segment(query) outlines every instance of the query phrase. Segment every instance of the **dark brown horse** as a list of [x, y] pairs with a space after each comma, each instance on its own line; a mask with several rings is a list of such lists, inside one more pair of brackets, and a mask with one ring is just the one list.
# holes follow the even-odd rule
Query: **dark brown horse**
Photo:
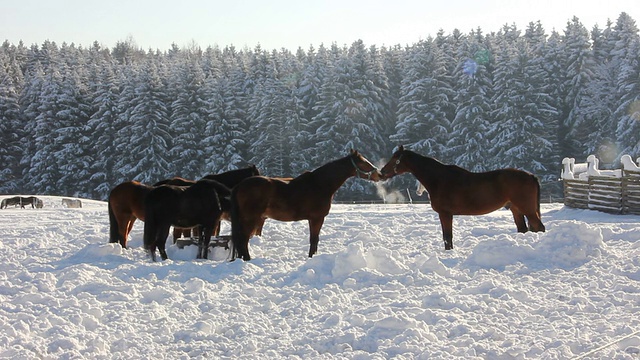
[[[188, 186], [195, 184], [196, 180], [191, 180], [180, 177], [175, 177], [171, 178], [162, 180], [152, 185], [155, 187], [163, 185]], [[183, 228], [173, 227], [173, 243], [175, 244], [179, 238], [183, 237], [188, 238], [195, 236], [197, 232], [197, 228]], [[193, 229], [193, 234], [191, 233]]]
[[288, 181], [279, 179], [260, 176], [251, 177], [243, 181], [232, 190], [231, 201], [231, 219], [233, 250], [232, 258], [240, 257], [245, 260], [250, 260], [248, 245], [250, 239], [265, 218], [269, 218], [280, 221], [293, 221], [308, 220], [310, 232], [310, 244], [309, 257], [313, 256], [317, 251], [320, 230], [331, 207], [331, 202], [334, 194], [347, 179], [354, 176], [378, 182], [381, 178], [379, 170], [360, 154], [352, 150], [348, 156], [326, 164], [311, 172], [306, 172], [299, 176]]
[[[110, 243], [120, 243], [123, 248], [126, 248], [128, 236], [137, 218], [145, 222], [144, 197], [155, 187], [135, 181], [128, 181], [120, 184], [113, 188], [109, 196], [108, 203], [108, 207], [110, 223]], [[244, 179], [251, 176], [260, 175], [255, 165], [250, 167], [229, 171], [219, 174], [206, 176], [205, 178], [212, 178], [226, 186], [231, 188]], [[180, 178], [173, 178], [161, 181], [164, 183], [173, 183], [176, 185], [191, 185], [196, 182]]]
[[[540, 214], [540, 187], [537, 177], [525, 171], [514, 169], [504, 169], [478, 173], [471, 172], [454, 165], [446, 165], [432, 158], [423, 156], [411, 151], [406, 150], [401, 145], [389, 161], [381, 170], [384, 180], [408, 172], [413, 174], [425, 187], [429, 195], [433, 210], [439, 214], [446, 250], [453, 249], [452, 215], [479, 215], [488, 213], [498, 209], [509, 203], [518, 232], [535, 231], [545, 231]], [[525, 215], [530, 226], [525, 223]]]
[[203, 179], [190, 186], [163, 185], [156, 187], [147, 194], [144, 201], [145, 206], [144, 247], [149, 253], [151, 257], [155, 262], [155, 250], [158, 249], [163, 260], [168, 259], [165, 249], [167, 237], [171, 226], [182, 228], [191, 228], [198, 227], [199, 235], [197, 258], [207, 258], [210, 240], [213, 233], [218, 224], [223, 211], [230, 211], [229, 201], [230, 191], [227, 187], [214, 180]]
[[[217, 181], [230, 189], [232, 188], [247, 177], [260, 175], [259, 171], [255, 165], [248, 167], [249, 168], [228, 171], [220, 174], [208, 175], [202, 178]], [[180, 177], [175, 177], [163, 180], [154, 184], [153, 186], [167, 185], [188, 186], [195, 184], [196, 180], [191, 180]], [[194, 236], [198, 231], [197, 227], [191, 228], [186, 228], [173, 227], [173, 243], [175, 244], [179, 238], [183, 237], [188, 238]], [[221, 219], [230, 220], [230, 215], [228, 211], [224, 211]], [[214, 236], [218, 236], [220, 229], [220, 222], [214, 231]], [[257, 235], [261, 235], [262, 226], [257, 234]]]

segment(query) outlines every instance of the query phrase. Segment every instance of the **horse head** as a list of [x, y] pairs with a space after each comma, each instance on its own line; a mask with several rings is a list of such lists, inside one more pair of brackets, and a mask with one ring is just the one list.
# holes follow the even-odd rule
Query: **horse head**
[[355, 169], [356, 174], [355, 175], [360, 178], [371, 180], [375, 182], [382, 180], [382, 175], [377, 167], [376, 167], [368, 160], [357, 151], [352, 149], [349, 156], [352, 164]]
[[405, 148], [401, 144], [393, 154], [390, 160], [385, 164], [381, 170], [383, 180], [390, 179], [396, 175], [404, 173], [408, 171], [407, 167], [402, 160], [403, 155], [405, 154]]

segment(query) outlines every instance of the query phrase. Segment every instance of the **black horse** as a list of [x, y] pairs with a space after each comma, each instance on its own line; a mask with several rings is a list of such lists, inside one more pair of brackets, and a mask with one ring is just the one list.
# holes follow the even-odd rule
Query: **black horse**
[[[249, 177], [260, 175], [259, 171], [255, 165], [252, 165], [246, 168], [231, 170], [223, 173], [206, 175], [201, 179], [215, 180], [231, 189], [243, 180]], [[196, 183], [196, 180], [192, 180], [179, 177], [175, 177], [163, 180], [162, 180], [152, 185], [155, 187], [162, 185], [190, 186]], [[174, 227], [173, 232], [173, 240], [174, 245], [180, 237], [190, 237], [199, 231], [197, 228], [187, 229], [183, 229], [178, 227]], [[230, 215], [228, 212], [224, 212], [221, 219], [230, 220]], [[213, 234], [215, 236], [219, 236], [220, 226], [220, 221]]]
[[[255, 165], [252, 165], [246, 168], [231, 170], [223, 173], [206, 175], [202, 179], [214, 180], [231, 189], [243, 180], [249, 177], [260, 175], [259, 171]], [[189, 186], [192, 185], [197, 181], [187, 179], [180, 177], [173, 177], [173, 178], [162, 180], [152, 185], [154, 186], [167, 185]]]
[[198, 258], [207, 258], [209, 245], [212, 234], [216, 229], [223, 212], [230, 211], [230, 204], [229, 200], [230, 192], [229, 188], [214, 180], [203, 179], [190, 186], [162, 185], [151, 190], [146, 196], [144, 202], [145, 207], [144, 246], [154, 261], [156, 247], [164, 261], [168, 258], [165, 250], [166, 240], [171, 226], [182, 228], [190, 228], [199, 227]]

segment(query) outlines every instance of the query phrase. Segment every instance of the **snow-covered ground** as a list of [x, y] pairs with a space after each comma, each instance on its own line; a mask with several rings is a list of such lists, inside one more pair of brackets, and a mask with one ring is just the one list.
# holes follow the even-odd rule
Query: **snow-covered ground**
[[322, 229], [318, 255], [309, 260], [307, 222], [286, 223], [267, 220], [262, 238], [251, 239], [252, 262], [227, 262], [225, 249], [215, 248], [211, 260], [195, 260], [196, 247], [168, 248], [169, 261], [152, 263], [142, 248], [143, 222], [136, 223], [128, 250], [108, 242], [108, 216], [105, 202], [83, 200], [83, 209], [62, 208], [60, 197], [43, 197], [44, 209], [0, 209], [0, 357], [15, 359], [180, 359], [195, 358], [298, 359], [444, 359], [570, 359], [575, 358], [636, 359], [640, 358], [640, 216], [621, 216], [566, 208], [559, 204], [542, 205], [546, 233], [517, 234], [509, 211], [501, 210], [485, 216], [454, 216], [454, 250], [445, 252], [437, 216], [428, 205], [334, 205]]

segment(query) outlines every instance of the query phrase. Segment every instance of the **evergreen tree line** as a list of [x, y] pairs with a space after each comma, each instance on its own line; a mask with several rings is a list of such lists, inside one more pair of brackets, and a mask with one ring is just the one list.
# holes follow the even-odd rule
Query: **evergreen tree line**
[[[623, 153], [640, 157], [640, 39], [635, 21], [623, 12], [616, 21], [588, 31], [575, 16], [562, 32], [546, 33], [540, 22], [532, 23], [523, 31], [510, 24], [485, 36], [480, 28], [465, 34], [455, 29], [406, 46], [376, 47], [357, 41], [348, 46], [322, 46], [292, 51], [210, 46], [203, 50], [195, 44], [181, 48], [175, 45], [166, 51], [141, 50], [132, 40], [120, 41], [111, 50], [96, 43], [89, 47], [47, 41], [40, 45], [2, 43], [0, 56], [0, 193], [46, 194], [105, 199], [116, 184], [133, 179], [150, 184], [175, 175], [192, 179], [254, 164], [267, 176], [294, 176], [346, 155], [352, 147], [380, 166], [400, 143], [422, 154], [475, 171], [514, 167], [532, 172], [540, 178], [545, 196], [561, 197], [560, 169], [562, 157], [574, 157], [580, 162], [595, 153], [603, 164], [615, 164]], [[352, 178], [338, 191], [337, 200], [378, 199], [374, 184]], [[391, 187], [415, 190], [414, 178], [407, 176], [392, 179]]]

